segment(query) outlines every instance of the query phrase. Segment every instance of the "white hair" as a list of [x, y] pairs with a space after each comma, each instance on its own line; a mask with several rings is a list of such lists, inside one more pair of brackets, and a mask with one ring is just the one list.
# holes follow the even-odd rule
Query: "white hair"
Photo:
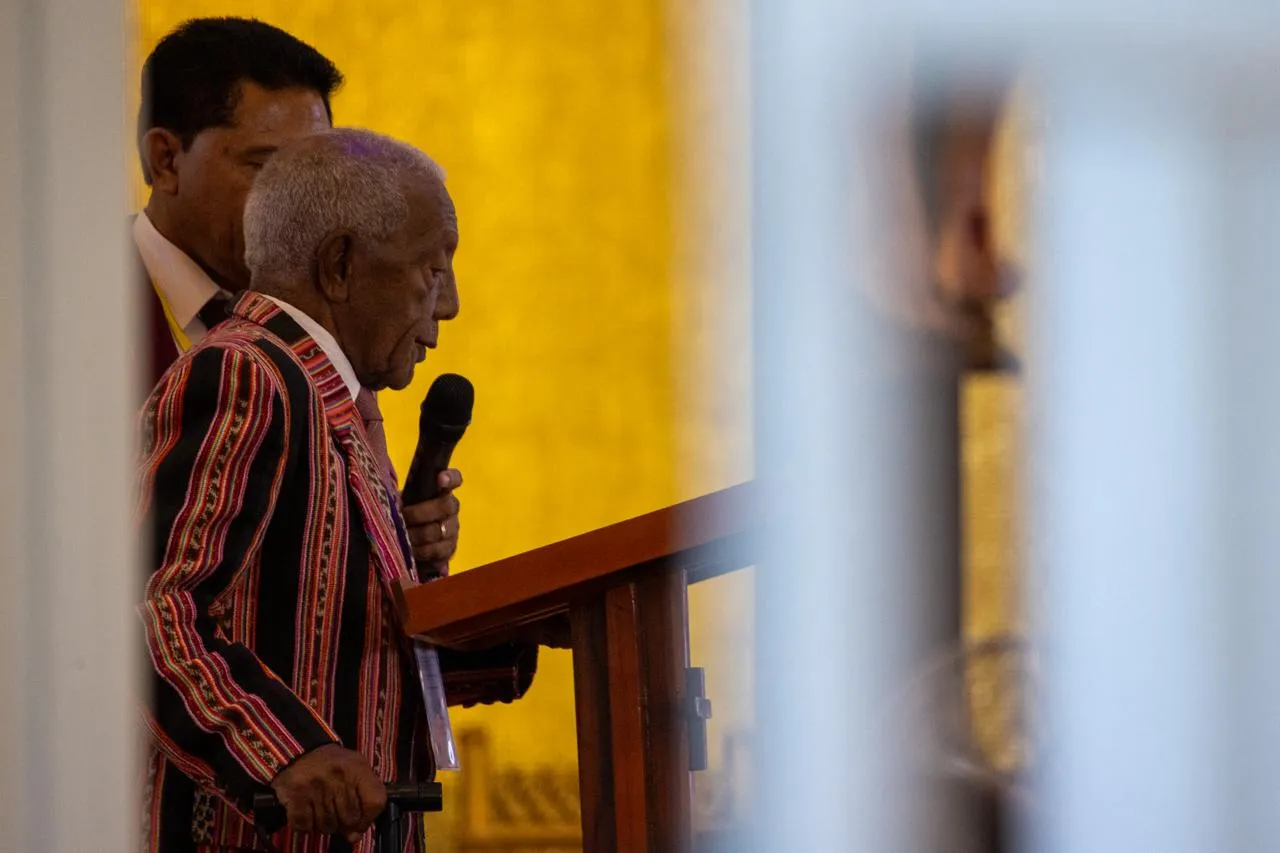
[[255, 181], [247, 200], [244, 218], [245, 261], [255, 281], [266, 278], [287, 282], [310, 276], [321, 241], [336, 230], [349, 230], [359, 238], [377, 241], [389, 239], [406, 221], [409, 211], [404, 189], [405, 178], [414, 175], [429, 176], [443, 183], [444, 171], [421, 150], [384, 135], [361, 129], [332, 129], [308, 137], [301, 142], [286, 147], [270, 159]]

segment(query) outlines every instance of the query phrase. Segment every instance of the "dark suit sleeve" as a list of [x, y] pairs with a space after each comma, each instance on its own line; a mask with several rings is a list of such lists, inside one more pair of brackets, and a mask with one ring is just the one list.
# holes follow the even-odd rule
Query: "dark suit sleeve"
[[510, 703], [522, 697], [529, 688], [536, 672], [538, 653], [538, 645], [516, 642], [477, 651], [459, 651], [440, 647], [438, 650], [448, 704], [467, 707], [479, 704]]
[[257, 552], [281, 492], [288, 452], [287, 403], [268, 370], [244, 352], [209, 348], [175, 367], [152, 393], [141, 419], [143, 453], [139, 470], [139, 517], [146, 520], [152, 569], [140, 608], [153, 678], [148, 726], [163, 751], [188, 777], [239, 797], [269, 781], [295, 758], [318, 746], [339, 741], [327, 725], [245, 646], [228, 642], [210, 613], [220, 598], [237, 583]]

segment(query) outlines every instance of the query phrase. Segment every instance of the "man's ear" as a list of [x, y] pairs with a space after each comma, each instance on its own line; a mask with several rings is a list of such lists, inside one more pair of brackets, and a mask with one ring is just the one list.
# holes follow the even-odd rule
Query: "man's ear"
[[141, 139], [140, 148], [143, 176], [153, 190], [172, 195], [176, 194], [179, 186], [178, 163], [184, 152], [183, 146], [178, 136], [168, 129], [155, 127], [147, 131]]
[[354, 267], [355, 237], [350, 231], [339, 230], [330, 233], [322, 241], [317, 252], [317, 276], [319, 286], [330, 304], [342, 304], [350, 299]]

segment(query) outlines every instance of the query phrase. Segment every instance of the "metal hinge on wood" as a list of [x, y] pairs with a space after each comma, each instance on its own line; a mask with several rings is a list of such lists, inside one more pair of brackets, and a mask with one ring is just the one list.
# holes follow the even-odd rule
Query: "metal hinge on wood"
[[690, 666], [686, 671], [686, 700], [688, 729], [689, 767], [692, 772], [706, 771], [709, 765], [708, 749], [707, 721], [712, 715], [712, 705], [706, 693], [704, 668]]

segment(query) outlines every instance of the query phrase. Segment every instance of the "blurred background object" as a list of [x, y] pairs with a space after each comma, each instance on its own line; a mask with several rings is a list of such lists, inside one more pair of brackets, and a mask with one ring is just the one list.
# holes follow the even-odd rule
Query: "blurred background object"
[[[402, 471], [411, 452], [418, 401], [434, 374], [456, 369], [476, 381], [478, 398], [472, 438], [460, 449], [467, 523], [455, 572], [749, 478], [752, 472], [749, 46], [746, 5], [732, 0], [671, 3], [643, 0], [606, 9], [576, 0], [523, 6], [372, 3], [356, 14], [324, 0], [295, 4], [137, 0], [134, 65], [162, 35], [186, 17], [246, 13], [283, 27], [331, 55], [348, 79], [334, 103], [335, 123], [373, 127], [424, 147], [446, 167], [464, 232], [457, 264], [464, 308], [411, 388], [383, 399], [391, 453]], [[942, 381], [948, 396], [938, 404], [951, 420], [952, 512], [941, 559], [950, 566], [951, 637], [959, 644], [963, 599], [966, 637], [981, 638], [1019, 627], [1020, 558], [1015, 540], [1016, 377], [1000, 370], [1013, 350], [993, 324], [1010, 281], [1008, 209], [990, 201], [1016, 195], [1016, 177], [993, 149], [1010, 134], [999, 97], [923, 105], [918, 117], [937, 131], [919, 151], [938, 206], [931, 221], [939, 286], [919, 323], [952, 335], [968, 360]], [[717, 802], [723, 825], [747, 812], [753, 705], [753, 577], [741, 572], [694, 587], [690, 592], [693, 663], [705, 666], [716, 711], [710, 723], [712, 773], [695, 778], [701, 803]], [[569, 652], [544, 650], [535, 687], [517, 706], [455, 711], [456, 721], [513, 773], [540, 768], [562, 775], [572, 770], [574, 733]], [[431, 828], [438, 843], [482, 844], [447, 809]], [[460, 790], [477, 797], [464, 769]], [[732, 798], [720, 777], [737, 776]]]
[[0, 0], [0, 375], [0, 720], [0, 849], [30, 851], [95, 850], [114, 853], [136, 850], [136, 696], [140, 634], [133, 611], [139, 589], [133, 523], [133, 426], [139, 381], [134, 334], [137, 307], [125, 279], [126, 130], [124, 98], [125, 8], [118, 2]]

